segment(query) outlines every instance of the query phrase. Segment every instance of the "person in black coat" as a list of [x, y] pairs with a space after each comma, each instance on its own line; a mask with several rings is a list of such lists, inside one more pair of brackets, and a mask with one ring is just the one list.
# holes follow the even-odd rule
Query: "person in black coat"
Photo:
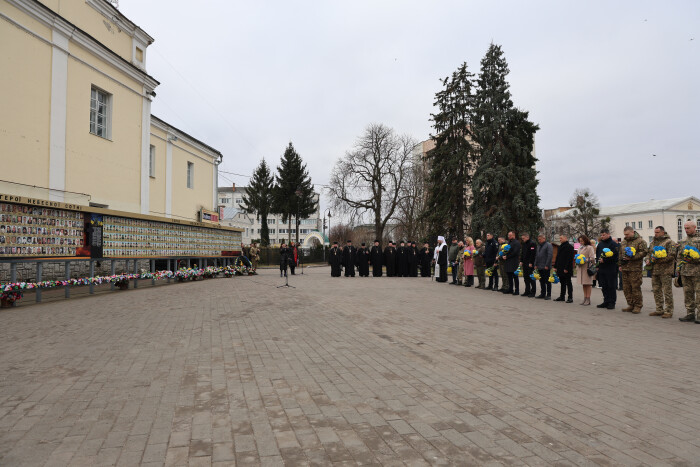
[[514, 295], [519, 295], [519, 277], [514, 273], [517, 271], [520, 261], [520, 256], [521, 246], [519, 241], [516, 237], [515, 232], [511, 231], [508, 234], [508, 243], [510, 246], [510, 251], [504, 256], [505, 262], [505, 270], [508, 277], [508, 287], [503, 293], [510, 293]]
[[360, 277], [369, 277], [369, 267], [370, 253], [368, 249], [366, 248], [366, 244], [363, 242], [360, 247], [357, 251], [357, 260], [358, 272]]
[[287, 268], [289, 264], [290, 260], [291, 250], [287, 247], [286, 243], [283, 242], [280, 247], [279, 253], [280, 255], [280, 277], [287, 276]]
[[573, 295], [572, 276], [574, 264], [574, 248], [568, 241], [568, 235], [560, 235], [560, 244], [558, 248], [554, 266], [554, 270], [557, 274], [560, 280], [561, 287], [560, 296], [554, 301], [564, 301], [566, 293], [568, 292], [568, 296], [567, 303], [573, 303]]
[[383, 253], [379, 241], [375, 239], [374, 245], [371, 249], [370, 254], [370, 259], [372, 266], [372, 272], [374, 277], [381, 277], [382, 275]]
[[342, 262], [345, 269], [345, 277], [355, 277], [355, 268], [357, 257], [357, 250], [352, 244], [352, 240], [347, 240], [346, 246], [343, 248], [342, 257]]
[[396, 249], [392, 241], [389, 241], [388, 245], [384, 251], [384, 264], [386, 265], [386, 269], [387, 277], [395, 277], [396, 257]]
[[400, 245], [397, 249], [396, 262], [396, 272], [398, 277], [408, 277], [408, 249], [405, 245], [405, 242], [401, 241]]
[[522, 245], [520, 262], [522, 267], [524, 284], [525, 284], [525, 290], [523, 296], [534, 298], [536, 294], [536, 281], [530, 278], [530, 276], [534, 270], [534, 265], [536, 257], [537, 245], [530, 237], [529, 233], [526, 232], [521, 235]]
[[[603, 229], [600, 235], [600, 240], [597, 245], [596, 250], [596, 256], [598, 261], [597, 278], [599, 284], [602, 290], [603, 298], [603, 302], [596, 307], [601, 308], [614, 309], [616, 305], [616, 288], [618, 277], [618, 263], [619, 245], [611, 238], [609, 230]], [[612, 251], [613, 256], [609, 258], [601, 258], [602, 253], [604, 248], [608, 248]]]
[[415, 242], [410, 242], [407, 248], [408, 252], [408, 261], [409, 277], [418, 277], [417, 269], [418, 271], [418, 253], [417, 248]]
[[331, 266], [331, 277], [340, 277], [342, 268], [342, 252], [339, 248], [337, 242], [333, 242], [333, 247], [329, 251], [329, 263]]
[[420, 267], [421, 273], [421, 277], [431, 277], [431, 266], [433, 255], [431, 251], [428, 243], [425, 243], [422, 249], [418, 253], [418, 262]]
[[[486, 236], [485, 249], [484, 256], [485, 266], [488, 268], [492, 267], [495, 263], [498, 252], [498, 245], [496, 241], [491, 233], [487, 233]], [[493, 290], [494, 286], [494, 278], [496, 281], [496, 288], [498, 288], [498, 276], [495, 272], [493, 276], [489, 276], [488, 286], [485, 288], [488, 290]]]

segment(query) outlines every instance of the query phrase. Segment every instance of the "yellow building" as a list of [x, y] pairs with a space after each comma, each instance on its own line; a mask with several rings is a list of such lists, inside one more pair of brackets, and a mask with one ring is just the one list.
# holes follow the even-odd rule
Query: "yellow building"
[[200, 209], [216, 210], [218, 165], [222, 157], [220, 152], [182, 131], [151, 115], [151, 102], [159, 82], [147, 73], [147, 49], [154, 39], [105, 0], [1, 0], [0, 9], [0, 193], [110, 209], [118, 211], [196, 221]]

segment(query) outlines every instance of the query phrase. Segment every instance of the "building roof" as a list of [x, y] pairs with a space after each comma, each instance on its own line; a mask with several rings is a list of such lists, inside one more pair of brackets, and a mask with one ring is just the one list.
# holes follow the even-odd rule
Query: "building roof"
[[[224, 187], [220, 186], [219, 188], [218, 186], [218, 192], [221, 193], [232, 193], [233, 191], [233, 187], [229, 186], [228, 187]], [[247, 189], [246, 187], [236, 187], [235, 190], [237, 192], [241, 192], [245, 193]]]
[[[646, 202], [634, 203], [612, 206], [600, 207], [600, 216], [606, 217], [610, 216], [667, 210], [672, 208], [680, 204], [690, 201], [697, 205], [700, 211], [700, 199], [693, 196], [674, 198], [662, 200], [651, 200]], [[569, 214], [568, 210], [560, 213], [555, 214], [552, 218], [565, 218]]]
[[225, 220], [229, 219], [233, 219], [237, 214], [241, 212], [241, 210], [235, 207], [225, 207], [224, 206], [222, 219]]
[[151, 119], [154, 120], [154, 119], [162, 125], [160, 126], [164, 126], [176, 132], [181, 134], [182, 136], [186, 137], [202, 146], [212, 152], [216, 154], [223, 159], [222, 153], [218, 150], [195, 138], [183, 131], [152, 114], [151, 115]]

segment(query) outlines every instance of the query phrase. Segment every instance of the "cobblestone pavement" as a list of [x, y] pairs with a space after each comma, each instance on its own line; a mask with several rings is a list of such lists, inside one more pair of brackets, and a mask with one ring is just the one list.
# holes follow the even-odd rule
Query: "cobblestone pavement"
[[[329, 278], [329, 268], [313, 268], [289, 279], [296, 289], [277, 289], [280, 279], [275, 270], [261, 271], [261, 275], [148, 288], [22, 307], [0, 313], [0, 465], [30, 465], [442, 465], [700, 465], [700, 374], [697, 356], [700, 349], [700, 325], [649, 317], [653, 299], [647, 289], [642, 315], [537, 300], [436, 283], [424, 278]], [[683, 316], [679, 294], [676, 316]]]

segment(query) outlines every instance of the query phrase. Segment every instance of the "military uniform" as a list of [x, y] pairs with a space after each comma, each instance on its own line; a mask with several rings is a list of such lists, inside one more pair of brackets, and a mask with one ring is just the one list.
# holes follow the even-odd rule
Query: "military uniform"
[[697, 232], [687, 237], [678, 247], [678, 261], [684, 261], [680, 269], [680, 273], [683, 285], [685, 305], [687, 313], [686, 317], [680, 319], [683, 321], [690, 321], [695, 320], [696, 323], [700, 323], [700, 259], [693, 259], [682, 257], [682, 251], [687, 245], [696, 247], [700, 252], [700, 233]]
[[[622, 310], [635, 313], [640, 313], [643, 303], [641, 288], [642, 282], [643, 269], [642, 262], [647, 253], [647, 243], [634, 231], [634, 237], [630, 240], [623, 238], [620, 247], [618, 258], [619, 264], [622, 270], [623, 282], [623, 292], [628, 306]], [[625, 252], [627, 247], [635, 248], [635, 253], [632, 257], [628, 257]]]
[[[499, 255], [497, 260], [498, 268], [498, 273], [501, 280], [502, 284], [499, 290], [503, 291], [507, 290], [509, 286], [508, 277], [505, 268], [505, 259]], [[499, 244], [499, 251], [500, 253], [500, 248], [503, 244]]]
[[[656, 308], [655, 312], [650, 313], [651, 316], [661, 316], [664, 318], [672, 318], [674, 307], [672, 289], [672, 279], [674, 271], [674, 262], [676, 254], [676, 245], [670, 238], [667, 233], [659, 239], [654, 238], [649, 247], [648, 263], [651, 267], [652, 273], [652, 287]], [[654, 258], [654, 247], [664, 247], [668, 255], [664, 258]]]
[[461, 285], [464, 277], [463, 262], [463, 255], [465, 248], [466, 247], [461, 247], [458, 251], [456, 259], [457, 267], [457, 282], [460, 286]]
[[259, 250], [256, 246], [251, 246], [249, 250], [249, 258], [252, 264], [254, 269], [257, 270], [259, 259]]

